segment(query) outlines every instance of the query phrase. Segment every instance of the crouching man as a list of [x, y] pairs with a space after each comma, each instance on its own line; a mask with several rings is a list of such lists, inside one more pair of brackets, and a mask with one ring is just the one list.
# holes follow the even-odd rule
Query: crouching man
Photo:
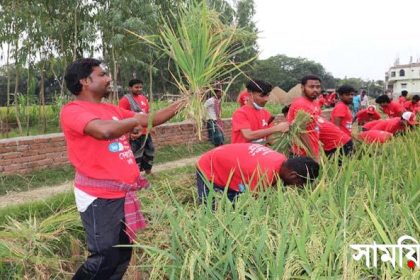
[[300, 186], [317, 178], [319, 171], [319, 165], [312, 159], [308, 157], [297, 157], [288, 159], [286, 156], [262, 145], [251, 143], [242, 143], [238, 144], [230, 144], [218, 147], [207, 152], [200, 157], [197, 164], [197, 185], [198, 195], [200, 203], [205, 202], [209, 193], [208, 182], [213, 185], [215, 192], [223, 192], [226, 187], [228, 188], [227, 193], [229, 200], [233, 202], [237, 196], [249, 189], [251, 191], [257, 191], [258, 187], [264, 189], [274, 185], [280, 178], [284, 185], [293, 185]]

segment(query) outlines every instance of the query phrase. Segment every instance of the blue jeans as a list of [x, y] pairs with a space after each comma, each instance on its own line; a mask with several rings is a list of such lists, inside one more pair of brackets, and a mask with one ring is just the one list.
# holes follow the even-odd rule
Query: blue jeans
[[134, 140], [130, 142], [131, 148], [135, 157], [136, 161], [137, 164], [141, 172], [142, 171], [151, 170], [153, 165], [154, 156], [155, 150], [152, 139], [150, 134], [146, 135], [142, 135], [137, 139]]
[[224, 135], [222, 131], [218, 126], [216, 121], [214, 120], [207, 120], [207, 124], [208, 136], [210, 142], [216, 147], [224, 144]]
[[[196, 180], [198, 195], [199, 203], [202, 204], [207, 202], [207, 198], [209, 194], [209, 189], [204, 179], [205, 178], [203, 174], [198, 170], [197, 169], [196, 176]], [[240, 193], [230, 189], [228, 189], [227, 192], [227, 196], [230, 201], [234, 203], [235, 200]], [[214, 191], [220, 193], [224, 193], [224, 187], [216, 185], [217, 184], [212, 184]]]
[[130, 244], [128, 236], [125, 232], [124, 215], [124, 206], [125, 198], [117, 199], [103, 199], [97, 198], [85, 211], [80, 213], [83, 225], [87, 235], [87, 246], [90, 254], [86, 261], [78, 270], [73, 278], [78, 280], [91, 279], [102, 279], [100, 280], [110, 279], [114, 280], [122, 278], [129, 264], [132, 253], [132, 247], [117, 248], [113, 246], [118, 245], [125, 245]]

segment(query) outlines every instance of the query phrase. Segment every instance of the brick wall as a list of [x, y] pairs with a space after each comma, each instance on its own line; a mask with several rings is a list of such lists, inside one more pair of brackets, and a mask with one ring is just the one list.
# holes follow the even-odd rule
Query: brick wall
[[[50, 134], [35, 136], [13, 138], [0, 140], [0, 174], [21, 174], [40, 169], [65, 165], [69, 163], [67, 157], [66, 146], [63, 134], [61, 133]], [[183, 123], [164, 124], [155, 128], [156, 132], [154, 139], [154, 143], [157, 148], [168, 145], [174, 145], [181, 144], [186, 145], [200, 142], [197, 136], [195, 126], [192, 122], [181, 122]], [[231, 129], [231, 119], [224, 119], [224, 125], [225, 137], [226, 141], [230, 141]], [[207, 141], [207, 133], [203, 130], [201, 142]], [[329, 111], [324, 111], [323, 114], [327, 119], [329, 116]], [[284, 117], [277, 117], [278, 120], [284, 120]]]
[[[66, 144], [62, 133], [49, 134], [36, 136], [9, 138], [0, 140], [0, 174], [21, 174], [40, 169], [65, 165], [69, 163], [67, 157]], [[155, 128], [156, 134], [154, 138], [154, 143], [157, 148], [168, 145], [173, 145], [182, 144], [186, 145], [200, 142], [197, 136], [195, 125], [191, 122], [181, 122], [183, 123], [164, 124]], [[224, 119], [224, 128], [227, 140], [230, 140], [231, 127], [231, 123], [230, 119]], [[203, 130], [201, 142], [207, 141], [207, 133]]]

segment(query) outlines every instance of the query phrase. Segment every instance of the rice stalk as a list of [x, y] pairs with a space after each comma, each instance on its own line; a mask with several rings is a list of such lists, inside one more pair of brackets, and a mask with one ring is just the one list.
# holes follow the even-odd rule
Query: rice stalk
[[291, 148], [294, 143], [299, 147], [305, 150], [305, 151], [309, 156], [311, 153], [311, 149], [301, 140], [301, 135], [307, 133], [307, 125], [312, 119], [311, 115], [302, 110], [298, 112], [294, 121], [290, 126], [289, 131], [286, 133], [274, 135], [272, 137], [273, 142], [272, 149], [273, 149], [284, 154], [289, 154]]

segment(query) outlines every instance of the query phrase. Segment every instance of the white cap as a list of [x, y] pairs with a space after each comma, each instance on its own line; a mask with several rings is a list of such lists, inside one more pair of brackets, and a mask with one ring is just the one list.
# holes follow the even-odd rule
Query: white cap
[[407, 111], [402, 114], [402, 119], [406, 120], [410, 125], [413, 125], [417, 124], [417, 123], [415, 119], [415, 114], [411, 112]]

